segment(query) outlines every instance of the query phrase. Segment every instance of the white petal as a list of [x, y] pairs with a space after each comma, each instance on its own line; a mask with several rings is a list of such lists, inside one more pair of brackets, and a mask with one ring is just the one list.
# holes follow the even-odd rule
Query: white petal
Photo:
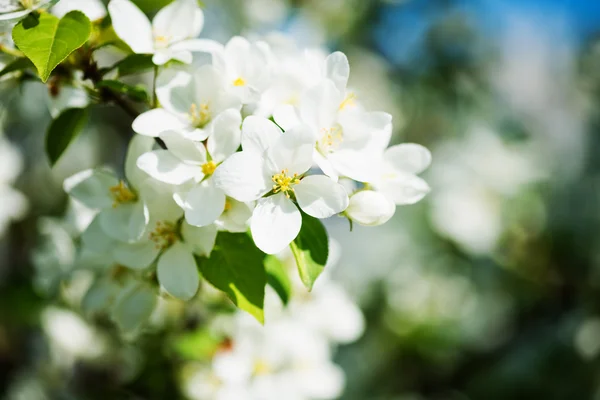
[[182, 300], [189, 300], [195, 296], [199, 286], [199, 275], [196, 263], [193, 256], [183, 243], [177, 242], [161, 255], [158, 262], [157, 271], [158, 280], [162, 287], [171, 295]]
[[275, 121], [280, 126], [286, 131], [300, 124], [301, 122], [295, 107], [289, 104], [284, 104], [279, 106], [275, 109], [273, 113], [273, 117]]
[[396, 205], [383, 194], [375, 191], [367, 190], [358, 192], [350, 197], [349, 207], [345, 211], [351, 219], [362, 225], [369, 226], [374, 226], [381, 225], [388, 221], [395, 213]]
[[313, 152], [313, 160], [316, 164], [323, 172], [324, 174], [328, 176], [332, 179], [337, 182], [339, 179], [339, 175], [332, 164], [330, 160], [323, 156], [320, 152], [315, 149]]
[[138, 202], [127, 204], [119, 204], [115, 207], [111, 207], [103, 210], [99, 215], [100, 223], [105, 233], [114, 239], [125, 242], [135, 241], [139, 239], [144, 232], [149, 220], [149, 211], [142, 202]]
[[187, 164], [197, 165], [199, 166], [207, 162], [206, 149], [203, 143], [187, 139], [183, 134], [175, 131], [167, 131], [162, 133], [160, 137], [164, 142], [168, 150], [176, 157]]
[[377, 161], [376, 157], [366, 153], [354, 150], [341, 150], [333, 153], [329, 154], [328, 158], [340, 176], [345, 176], [360, 182], [372, 182], [376, 177], [380, 163]]
[[225, 195], [221, 189], [217, 188], [212, 184], [212, 180], [208, 180], [208, 182], [204, 182], [196, 186], [188, 192], [185, 201], [186, 205], [185, 216], [187, 222], [191, 225], [199, 227], [210, 225], [222, 214], [225, 207]]
[[253, 203], [251, 206], [246, 203], [236, 201], [236, 200], [230, 198], [225, 201], [228, 206], [215, 223], [219, 229], [231, 232], [246, 232], [248, 228], [248, 222], [252, 214], [254, 206]]
[[108, 7], [114, 29], [116, 33], [123, 41], [129, 45], [134, 52], [139, 54], [146, 53], [154, 53], [154, 48], [151, 23], [143, 12], [129, 0], [111, 0]]
[[216, 51], [220, 51], [223, 49], [223, 45], [213, 40], [207, 39], [190, 39], [175, 44], [170, 47], [173, 51], [181, 50], [185, 50], [193, 52], [199, 52], [212, 53]]
[[189, 129], [190, 125], [188, 121], [161, 108], [157, 108], [141, 114], [133, 121], [132, 128], [136, 133], [147, 136], [157, 137], [163, 132], [171, 130], [182, 130]]
[[82, 234], [81, 239], [84, 248], [100, 254], [109, 254], [116, 244], [114, 239], [108, 236], [102, 228], [100, 222], [100, 217], [97, 215]]
[[264, 159], [255, 153], [242, 151], [232, 155], [221, 164], [216, 170], [213, 176], [214, 184], [226, 193], [230, 197], [243, 202], [256, 200], [271, 189], [270, 177], [264, 168]]
[[335, 84], [338, 89], [343, 92], [345, 90], [348, 80], [350, 72], [350, 68], [348, 60], [345, 54], [339, 51], [331, 54], [326, 58], [325, 63], [325, 77], [331, 80]]
[[347, 192], [343, 185], [338, 183], [327, 176], [321, 175], [313, 175], [303, 178], [299, 184], [294, 187], [298, 204], [303, 211], [312, 216], [318, 218], [327, 218], [345, 210], [349, 201]]
[[418, 174], [424, 171], [431, 163], [431, 154], [427, 148], [417, 144], [408, 143], [394, 146], [387, 149], [384, 154], [385, 161], [395, 169], [401, 171], [412, 174]]
[[156, 95], [162, 107], [181, 118], [186, 118], [191, 106], [196, 102], [196, 95], [193, 75], [186, 71], [167, 68], [158, 75], [156, 85]]
[[349, 201], [347, 193], [344, 187], [327, 176], [321, 175], [312, 175], [302, 179], [300, 183], [294, 187], [296, 198], [301, 209], [311, 216], [318, 218], [327, 218], [332, 216], [345, 210], [348, 205]]
[[281, 129], [271, 121], [265, 118], [256, 116], [249, 116], [244, 119], [242, 127], [242, 134], [241, 141], [243, 150], [253, 152], [259, 155], [261, 155], [279, 139], [282, 135]]
[[300, 231], [302, 222], [302, 218], [300, 212], [290, 199], [283, 194], [282, 193], [259, 200], [251, 218], [251, 230], [254, 241], [257, 247], [264, 252], [268, 254], [275, 254], [285, 249], [296, 237]]
[[60, 18], [64, 17], [68, 12], [76, 10], [81, 11], [92, 21], [95, 21], [103, 18], [108, 14], [105, 7], [101, 0], [62, 0], [53, 7], [50, 12]]
[[344, 96], [329, 79], [320, 84], [306, 91], [301, 101], [299, 110], [300, 117], [303, 122], [309, 125], [313, 128], [319, 129], [324, 128], [331, 128], [335, 121], [339, 107], [344, 98]]
[[389, 114], [381, 112], [365, 112], [361, 110], [344, 110], [339, 113], [338, 120], [343, 129], [344, 140], [355, 140], [363, 138], [368, 138], [374, 135], [381, 137], [385, 137], [384, 133], [391, 130], [392, 117]]
[[139, 158], [137, 162], [138, 167], [151, 176], [156, 179], [163, 182], [176, 185], [182, 184], [188, 181], [202, 176], [202, 171], [200, 167], [196, 165], [190, 165], [183, 162], [167, 150], [157, 150], [146, 153]]
[[122, 289], [115, 301], [111, 314], [112, 319], [116, 322], [120, 329], [126, 333], [136, 333], [140, 327], [147, 322], [155, 308], [157, 301], [157, 297], [155, 289], [146, 284], [134, 282]]
[[98, 169], [91, 169], [82, 171], [66, 179], [63, 185], [65, 191], [88, 207], [100, 209], [111, 207], [114, 201], [109, 188], [116, 185], [120, 182], [113, 173], [106, 170]]
[[148, 175], [139, 169], [137, 165], [137, 159], [143, 154], [152, 150], [154, 143], [154, 139], [140, 135], [136, 135], [130, 140], [125, 162], [125, 176], [133, 188], [138, 189], [140, 184], [148, 178]]
[[388, 177], [381, 182], [377, 184], [377, 189], [384, 194], [397, 205], [402, 205], [413, 204], [421, 200], [430, 190], [429, 185], [422, 179], [414, 175], [403, 173], [398, 173]]
[[183, 211], [173, 199], [173, 193], [175, 189], [173, 186], [152, 178], [149, 178], [140, 185], [139, 195], [146, 205], [153, 220], [162, 220], [173, 221], [178, 219], [183, 215]]
[[195, 227], [190, 225], [184, 221], [181, 228], [182, 232], [182, 236], [186, 245], [190, 248], [193, 253], [200, 256], [210, 256], [215, 244], [217, 233], [217, 227], [213, 224], [202, 227]]
[[198, 4], [196, 0], [177, 0], [164, 7], [157, 13], [152, 22], [154, 37], [162, 36], [167, 39], [169, 43], [174, 43], [194, 36], [196, 29], [195, 25], [196, 13], [198, 9]]
[[160, 247], [156, 245], [153, 241], [147, 240], [146, 240], [135, 243], [120, 243], [115, 246], [114, 253], [115, 260], [120, 264], [133, 269], [144, 269], [152, 264], [160, 252]]
[[168, 48], [163, 48], [165, 49], [157, 49], [152, 58], [152, 62], [157, 66], [161, 66], [165, 64], [169, 61], [174, 58], [175, 53]]
[[305, 125], [299, 125], [281, 135], [275, 143], [267, 150], [268, 160], [268, 166], [272, 172], [277, 173], [283, 170], [288, 170], [288, 174], [301, 174], [307, 171], [313, 165], [313, 157], [314, 143], [310, 128]]
[[229, 109], [222, 112], [213, 120], [212, 133], [208, 139], [207, 146], [210, 155], [215, 162], [220, 162], [230, 155], [237, 151], [241, 142], [241, 131], [240, 127], [242, 123], [242, 119], [239, 110], [235, 109]]

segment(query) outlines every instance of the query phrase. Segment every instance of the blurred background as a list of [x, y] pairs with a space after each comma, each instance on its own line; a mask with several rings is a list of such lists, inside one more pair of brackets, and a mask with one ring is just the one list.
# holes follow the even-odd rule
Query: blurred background
[[[346, 219], [334, 218], [327, 222], [330, 234], [340, 243], [341, 257], [331, 276], [363, 310], [366, 330], [356, 342], [338, 347], [334, 359], [347, 376], [343, 400], [499, 399], [600, 399], [600, 54], [600, 2], [584, 0], [203, 0], [206, 23], [202, 36], [225, 42], [235, 33], [258, 37], [274, 30], [284, 31], [303, 45], [345, 51], [351, 62], [351, 83], [369, 109], [388, 111], [394, 118], [393, 144], [412, 141], [432, 149], [433, 165], [424, 175], [433, 190], [419, 205], [400, 207], [390, 222], [378, 228], [355, 227], [350, 233]], [[79, 316], [74, 305], [84, 286], [72, 271], [78, 228], [90, 221], [75, 211], [62, 190], [62, 180], [77, 171], [101, 165], [121, 165], [130, 131], [131, 118], [115, 107], [95, 107], [85, 131], [52, 170], [44, 155], [44, 131], [51, 118], [49, 88], [38, 82], [0, 81], [0, 291], [0, 398], [25, 400], [46, 399], [185, 399], [179, 372], [190, 351], [201, 354], [186, 334], [202, 325], [202, 314], [168, 308], [161, 321], [177, 320], [167, 329], [154, 328], [134, 341], [122, 341], [112, 325]], [[151, 15], [169, 0], [139, 0], [135, 2]]]

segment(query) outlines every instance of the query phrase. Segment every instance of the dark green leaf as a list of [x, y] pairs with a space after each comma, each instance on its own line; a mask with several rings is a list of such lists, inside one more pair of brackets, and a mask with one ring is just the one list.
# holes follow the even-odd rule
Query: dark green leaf
[[71, 11], [60, 20], [54, 15], [47, 13], [43, 13], [36, 16], [30, 15], [14, 27], [12, 32], [13, 40], [18, 47], [33, 63], [36, 67], [40, 78], [45, 82], [56, 66], [63, 61], [75, 50], [83, 45], [90, 38], [92, 26], [88, 18], [81, 11]]
[[289, 245], [295, 258], [300, 276], [302, 281], [308, 290], [312, 290], [314, 283], [325, 267], [328, 257], [329, 246], [327, 233], [325, 228], [321, 221], [302, 212], [302, 227], [298, 237]]
[[198, 257], [199, 268], [204, 278], [214, 286], [227, 294], [230, 299], [241, 309], [253, 315], [259, 322], [264, 323], [264, 293], [266, 282], [266, 275], [263, 263], [264, 254], [256, 248], [251, 238], [246, 233], [235, 233], [219, 232], [214, 249], [211, 254], [210, 258]]
[[139, 85], [134, 86], [126, 84], [122, 82], [114, 80], [103, 80], [98, 83], [96, 87], [102, 88], [106, 88], [111, 90], [116, 93], [125, 95], [133, 100], [142, 102], [146, 102], [148, 99], [148, 95], [146, 91], [143, 86]]
[[152, 71], [155, 67], [152, 61], [152, 54], [131, 54], [120, 61], [111, 68], [111, 70], [116, 68], [120, 77], [129, 75], [142, 73]]
[[292, 289], [290, 280], [284, 265], [278, 258], [272, 255], [268, 255], [264, 260], [264, 264], [267, 275], [267, 283], [274, 289], [285, 305], [288, 303]]
[[0, 72], [0, 77], [13, 72], [35, 67], [31, 61], [27, 58], [23, 57], [24, 58], [18, 58], [13, 61], [7, 65]]
[[73, 140], [81, 131], [87, 122], [88, 114], [86, 109], [78, 108], [72, 108], [64, 111], [55, 119], [51, 122], [46, 135], [46, 151], [51, 165], [54, 165]]

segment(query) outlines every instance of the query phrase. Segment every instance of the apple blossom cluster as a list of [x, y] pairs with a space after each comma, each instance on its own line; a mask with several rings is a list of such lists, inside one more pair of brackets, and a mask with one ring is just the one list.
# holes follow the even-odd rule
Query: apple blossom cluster
[[[189, 399], [206, 400], [227, 399], [272, 400], [286, 399], [305, 400], [319, 399], [323, 400], [340, 398], [345, 385], [344, 371], [331, 360], [336, 346], [351, 343], [358, 339], [364, 330], [365, 322], [362, 313], [343, 288], [328, 277], [339, 256], [339, 244], [332, 242], [330, 258], [327, 269], [310, 294], [293, 297], [285, 308], [273, 291], [267, 292], [266, 308], [269, 318], [267, 324], [263, 327], [245, 313], [239, 312], [213, 320], [211, 329], [225, 338], [211, 359], [203, 363], [190, 365], [184, 377], [183, 387]], [[293, 281], [294, 290], [303, 290], [301, 281], [297, 279]], [[284, 258], [283, 262], [288, 261], [287, 265], [292, 269], [294, 260]]]
[[[224, 45], [211, 40], [196, 38], [203, 28], [204, 16], [196, 0], [177, 0], [159, 11], [151, 22], [130, 0], [111, 0], [108, 7], [115, 32], [135, 53], [150, 54], [158, 72], [155, 81], [155, 107], [141, 114], [133, 121], [132, 128], [136, 133], [130, 144], [123, 177], [106, 169], [85, 170], [66, 180], [64, 186], [69, 195], [99, 212], [82, 238], [84, 246], [111, 259], [118, 265], [140, 271], [155, 271], [160, 286], [171, 295], [184, 300], [192, 299], [199, 287], [199, 276], [195, 256], [210, 257], [218, 232], [249, 232], [257, 248], [268, 254], [278, 254], [294, 242], [308, 218], [323, 219], [339, 215], [363, 225], [381, 225], [391, 218], [397, 205], [413, 204], [423, 198], [429, 190], [428, 184], [417, 175], [429, 166], [432, 157], [427, 149], [417, 144], [404, 144], [388, 147], [392, 130], [391, 116], [384, 112], [370, 111], [361, 103], [360, 95], [347, 86], [351, 67], [341, 51], [326, 55], [317, 50], [301, 50], [287, 40], [277, 36], [255, 41], [238, 36], [232, 38]], [[209, 54], [209, 63], [194, 63], [194, 54]]]

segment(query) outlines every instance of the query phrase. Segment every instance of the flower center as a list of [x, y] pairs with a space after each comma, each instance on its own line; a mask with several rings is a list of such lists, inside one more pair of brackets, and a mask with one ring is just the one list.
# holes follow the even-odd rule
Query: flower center
[[264, 360], [260, 359], [259, 359], [255, 361], [253, 370], [253, 374], [256, 375], [267, 375], [274, 371], [273, 370], [273, 369], [269, 363]]
[[162, 35], [156, 35], [154, 38], [155, 47], [158, 48], [165, 48], [169, 45], [171, 38], [170, 36]]
[[324, 154], [331, 153], [337, 149], [343, 140], [343, 130], [339, 123], [330, 128], [321, 128], [321, 137], [317, 143], [320, 152]]
[[209, 106], [207, 103], [203, 103], [198, 106], [195, 102], [190, 107], [188, 115], [193, 125], [199, 128], [203, 128], [210, 120], [211, 118]]
[[355, 105], [356, 103], [356, 97], [355, 93], [351, 92], [346, 95], [346, 96], [344, 100], [340, 103], [339, 110], [343, 110], [347, 107], [351, 107]]
[[208, 176], [213, 174], [217, 166], [215, 162], [213, 161], [208, 161], [201, 166], [203, 174]]
[[285, 193], [286, 197], [290, 198], [289, 192], [293, 190], [292, 186], [297, 184], [301, 181], [297, 173], [295, 173], [291, 176], [288, 176], [288, 170], [286, 169], [279, 173], [272, 176], [272, 180], [274, 184], [272, 188], [273, 192], [276, 193], [282, 192]]
[[149, 235], [149, 239], [155, 242], [155, 247], [158, 249], [165, 249], [169, 247], [174, 244], [178, 237], [176, 224], [168, 221], [157, 221], [155, 228]]
[[246, 81], [241, 77], [239, 77], [233, 81], [233, 85], [237, 87], [245, 86], [246, 85]]
[[123, 180], [120, 180], [118, 184], [109, 188], [109, 190], [114, 200], [113, 207], [117, 207], [120, 204], [135, 202], [137, 198], [136, 194], [131, 191], [126, 185]]

